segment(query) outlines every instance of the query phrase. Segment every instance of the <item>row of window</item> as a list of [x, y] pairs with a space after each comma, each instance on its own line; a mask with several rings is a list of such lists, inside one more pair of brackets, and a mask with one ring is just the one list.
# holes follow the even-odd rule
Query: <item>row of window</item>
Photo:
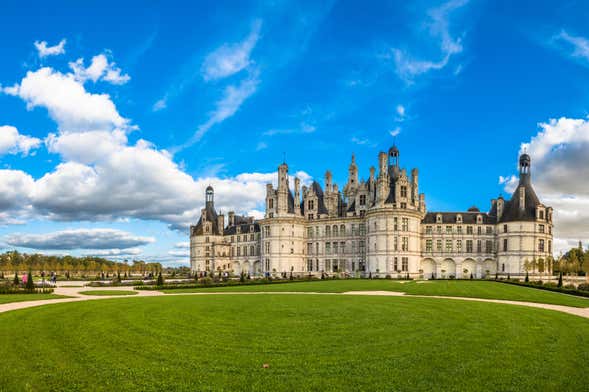
[[247, 246], [232, 246], [231, 249], [231, 256], [233, 257], [250, 256], [258, 256], [259, 254], [259, 247], [251, 245], [249, 247]]
[[[483, 253], [483, 244], [484, 246], [485, 253], [493, 253], [493, 241], [487, 240], [483, 243], [483, 240], [477, 240], [476, 243], [473, 240], [465, 240], [465, 249], [463, 249], [463, 240], [444, 240], [438, 239], [435, 243], [435, 251], [441, 253], [441, 252], [452, 253], [460, 253], [464, 251], [467, 253], [474, 253], [474, 245], [476, 244], [476, 253]], [[434, 243], [432, 239], [426, 239], [426, 252], [434, 252]]]
[[[445, 226], [445, 231], [443, 231], [443, 226], [439, 225], [436, 228], [436, 233], [439, 234], [445, 233], [446, 234], [453, 234], [455, 233], [460, 234], [464, 233], [462, 225], [453, 226], [449, 225]], [[466, 234], [470, 235], [474, 234], [474, 226], [466, 226]], [[485, 226], [485, 234], [493, 234], [493, 226]], [[433, 234], [433, 226], [426, 226], [426, 234]], [[483, 226], [477, 226], [477, 235], [483, 235]]]
[[324, 261], [324, 268], [321, 268], [320, 261], [317, 259], [307, 259], [307, 272], [317, 272], [321, 271], [328, 272], [346, 272], [365, 271], [365, 261], [349, 261], [345, 259], [329, 259]]
[[[237, 242], [244, 242], [248, 241], [248, 234], [244, 234], [244, 235], [231, 236], [231, 242], [233, 243], [237, 238]], [[249, 241], [254, 241], [258, 239], [259, 237], [259, 235], [254, 233], [250, 233], [252, 234], [249, 234]]]
[[[331, 237], [346, 236], [346, 225], [342, 224], [340, 225], [325, 225], [323, 232], [326, 237]], [[366, 227], [364, 223], [357, 224], [351, 224], [350, 231], [351, 236], [355, 236], [357, 235], [364, 236], [366, 232]], [[318, 225], [314, 227], [307, 227], [307, 238], [317, 238], [321, 237], [321, 229]]]

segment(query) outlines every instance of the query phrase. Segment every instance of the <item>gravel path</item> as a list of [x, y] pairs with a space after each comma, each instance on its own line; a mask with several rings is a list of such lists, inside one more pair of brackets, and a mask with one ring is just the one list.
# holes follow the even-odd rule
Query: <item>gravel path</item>
[[[312, 295], [351, 295], [374, 296], [400, 296], [459, 300], [496, 303], [532, 307], [552, 310], [570, 314], [586, 318], [589, 318], [589, 308], [580, 308], [557, 305], [518, 301], [461, 297], [436, 296], [414, 295], [407, 295], [401, 292], [383, 291], [353, 291], [341, 293], [297, 292], [209, 292], [166, 294], [157, 291], [137, 290], [138, 294], [131, 297], [173, 296], [196, 295]], [[20, 302], [8, 303], [0, 305], [0, 313], [9, 311], [46, 305], [73, 302], [114, 298], [130, 298], [124, 295], [118, 296], [114, 295], [110, 296], [97, 296], [78, 294], [82, 291], [99, 291], [103, 290], [124, 291], [132, 291], [131, 287], [57, 287], [54, 292], [55, 294], [68, 296], [71, 298], [54, 299]]]

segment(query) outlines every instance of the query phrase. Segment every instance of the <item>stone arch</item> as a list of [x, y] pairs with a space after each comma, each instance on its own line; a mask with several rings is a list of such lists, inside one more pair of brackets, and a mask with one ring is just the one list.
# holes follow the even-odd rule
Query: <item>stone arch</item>
[[258, 260], [253, 263], [253, 273], [254, 275], [258, 275], [262, 273], [262, 265], [261, 261]]
[[447, 258], [442, 261], [441, 266], [441, 271], [445, 271], [446, 272], [441, 272], [442, 276], [442, 278], [456, 277], [456, 264], [454, 260], [450, 258]]
[[421, 261], [421, 266], [420, 268], [423, 272], [423, 276], [428, 279], [432, 277], [432, 273], [435, 278], [436, 274], [436, 264], [434, 260], [430, 258], [426, 258]]
[[477, 265], [475, 260], [471, 258], [468, 258], [463, 261], [462, 266], [461, 276], [465, 279], [466, 279], [470, 278], [470, 274], [474, 275], [473, 276], [473, 277], [477, 277], [477, 269], [476, 267]]
[[[495, 260], [491, 259], [486, 259], [482, 264], [482, 269], [481, 273], [483, 277], [488, 277], [487, 274], [492, 276], [496, 274], [497, 270], [497, 264]], [[486, 272], [489, 271], [488, 273]]]
[[250, 267], [250, 263], [247, 259], [246, 261], [242, 262], [240, 266], [240, 273], [243, 273], [247, 275], [249, 273], [251, 273]]

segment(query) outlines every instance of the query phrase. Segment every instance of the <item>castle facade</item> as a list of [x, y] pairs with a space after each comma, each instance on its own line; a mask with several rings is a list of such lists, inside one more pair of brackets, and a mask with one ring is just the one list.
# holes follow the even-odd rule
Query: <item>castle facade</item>
[[481, 212], [476, 206], [461, 212], [433, 212], [426, 209], [425, 194], [419, 192], [419, 174], [416, 168], [409, 173], [399, 165], [399, 149], [394, 146], [386, 153], [381, 151], [378, 156], [378, 172], [371, 166], [368, 181], [359, 181], [357, 166], [353, 155], [348, 171], [348, 181], [341, 191], [332, 180], [332, 173], [326, 171], [323, 189], [316, 180], [308, 187], [300, 185], [299, 179], [295, 177], [293, 190], [289, 185], [288, 165], [284, 163], [279, 166], [277, 187], [266, 185], [265, 218], [258, 220], [229, 213], [227, 223], [224, 215], [217, 213], [214, 206], [214, 189], [209, 186], [206, 191], [205, 207], [197, 224], [190, 227], [190, 260], [192, 272], [198, 273], [223, 271], [235, 274], [243, 273], [257, 276], [342, 274], [353, 276], [432, 278], [482, 278], [492, 275], [517, 275], [534, 270], [552, 256], [553, 209], [541, 203], [531, 184], [531, 159], [526, 153], [519, 157], [519, 183], [509, 201], [501, 197], [492, 200], [489, 212]]

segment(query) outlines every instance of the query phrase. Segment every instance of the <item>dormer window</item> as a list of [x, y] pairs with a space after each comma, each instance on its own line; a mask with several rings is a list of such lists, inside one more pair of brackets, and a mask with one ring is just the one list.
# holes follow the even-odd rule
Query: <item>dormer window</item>
[[400, 189], [400, 193], [401, 197], [406, 198], [407, 196], [407, 187], [405, 186], [401, 186]]
[[539, 219], [543, 220], [544, 218], [544, 212], [545, 211], [541, 210], [539, 212]]
[[482, 217], [481, 215], [477, 215], [477, 224], [481, 224], [482, 222]]
[[359, 202], [360, 206], [362, 206], [366, 205], [366, 195], [360, 195]]
[[269, 199], [268, 202], [268, 207], [269, 209], [273, 209], [273, 199]]
[[442, 216], [443, 215], [439, 214], [436, 217], [436, 222], [438, 223], [442, 223]]
[[463, 222], [462, 217], [462, 215], [457, 215], [456, 219], [457, 223], [461, 223]]

